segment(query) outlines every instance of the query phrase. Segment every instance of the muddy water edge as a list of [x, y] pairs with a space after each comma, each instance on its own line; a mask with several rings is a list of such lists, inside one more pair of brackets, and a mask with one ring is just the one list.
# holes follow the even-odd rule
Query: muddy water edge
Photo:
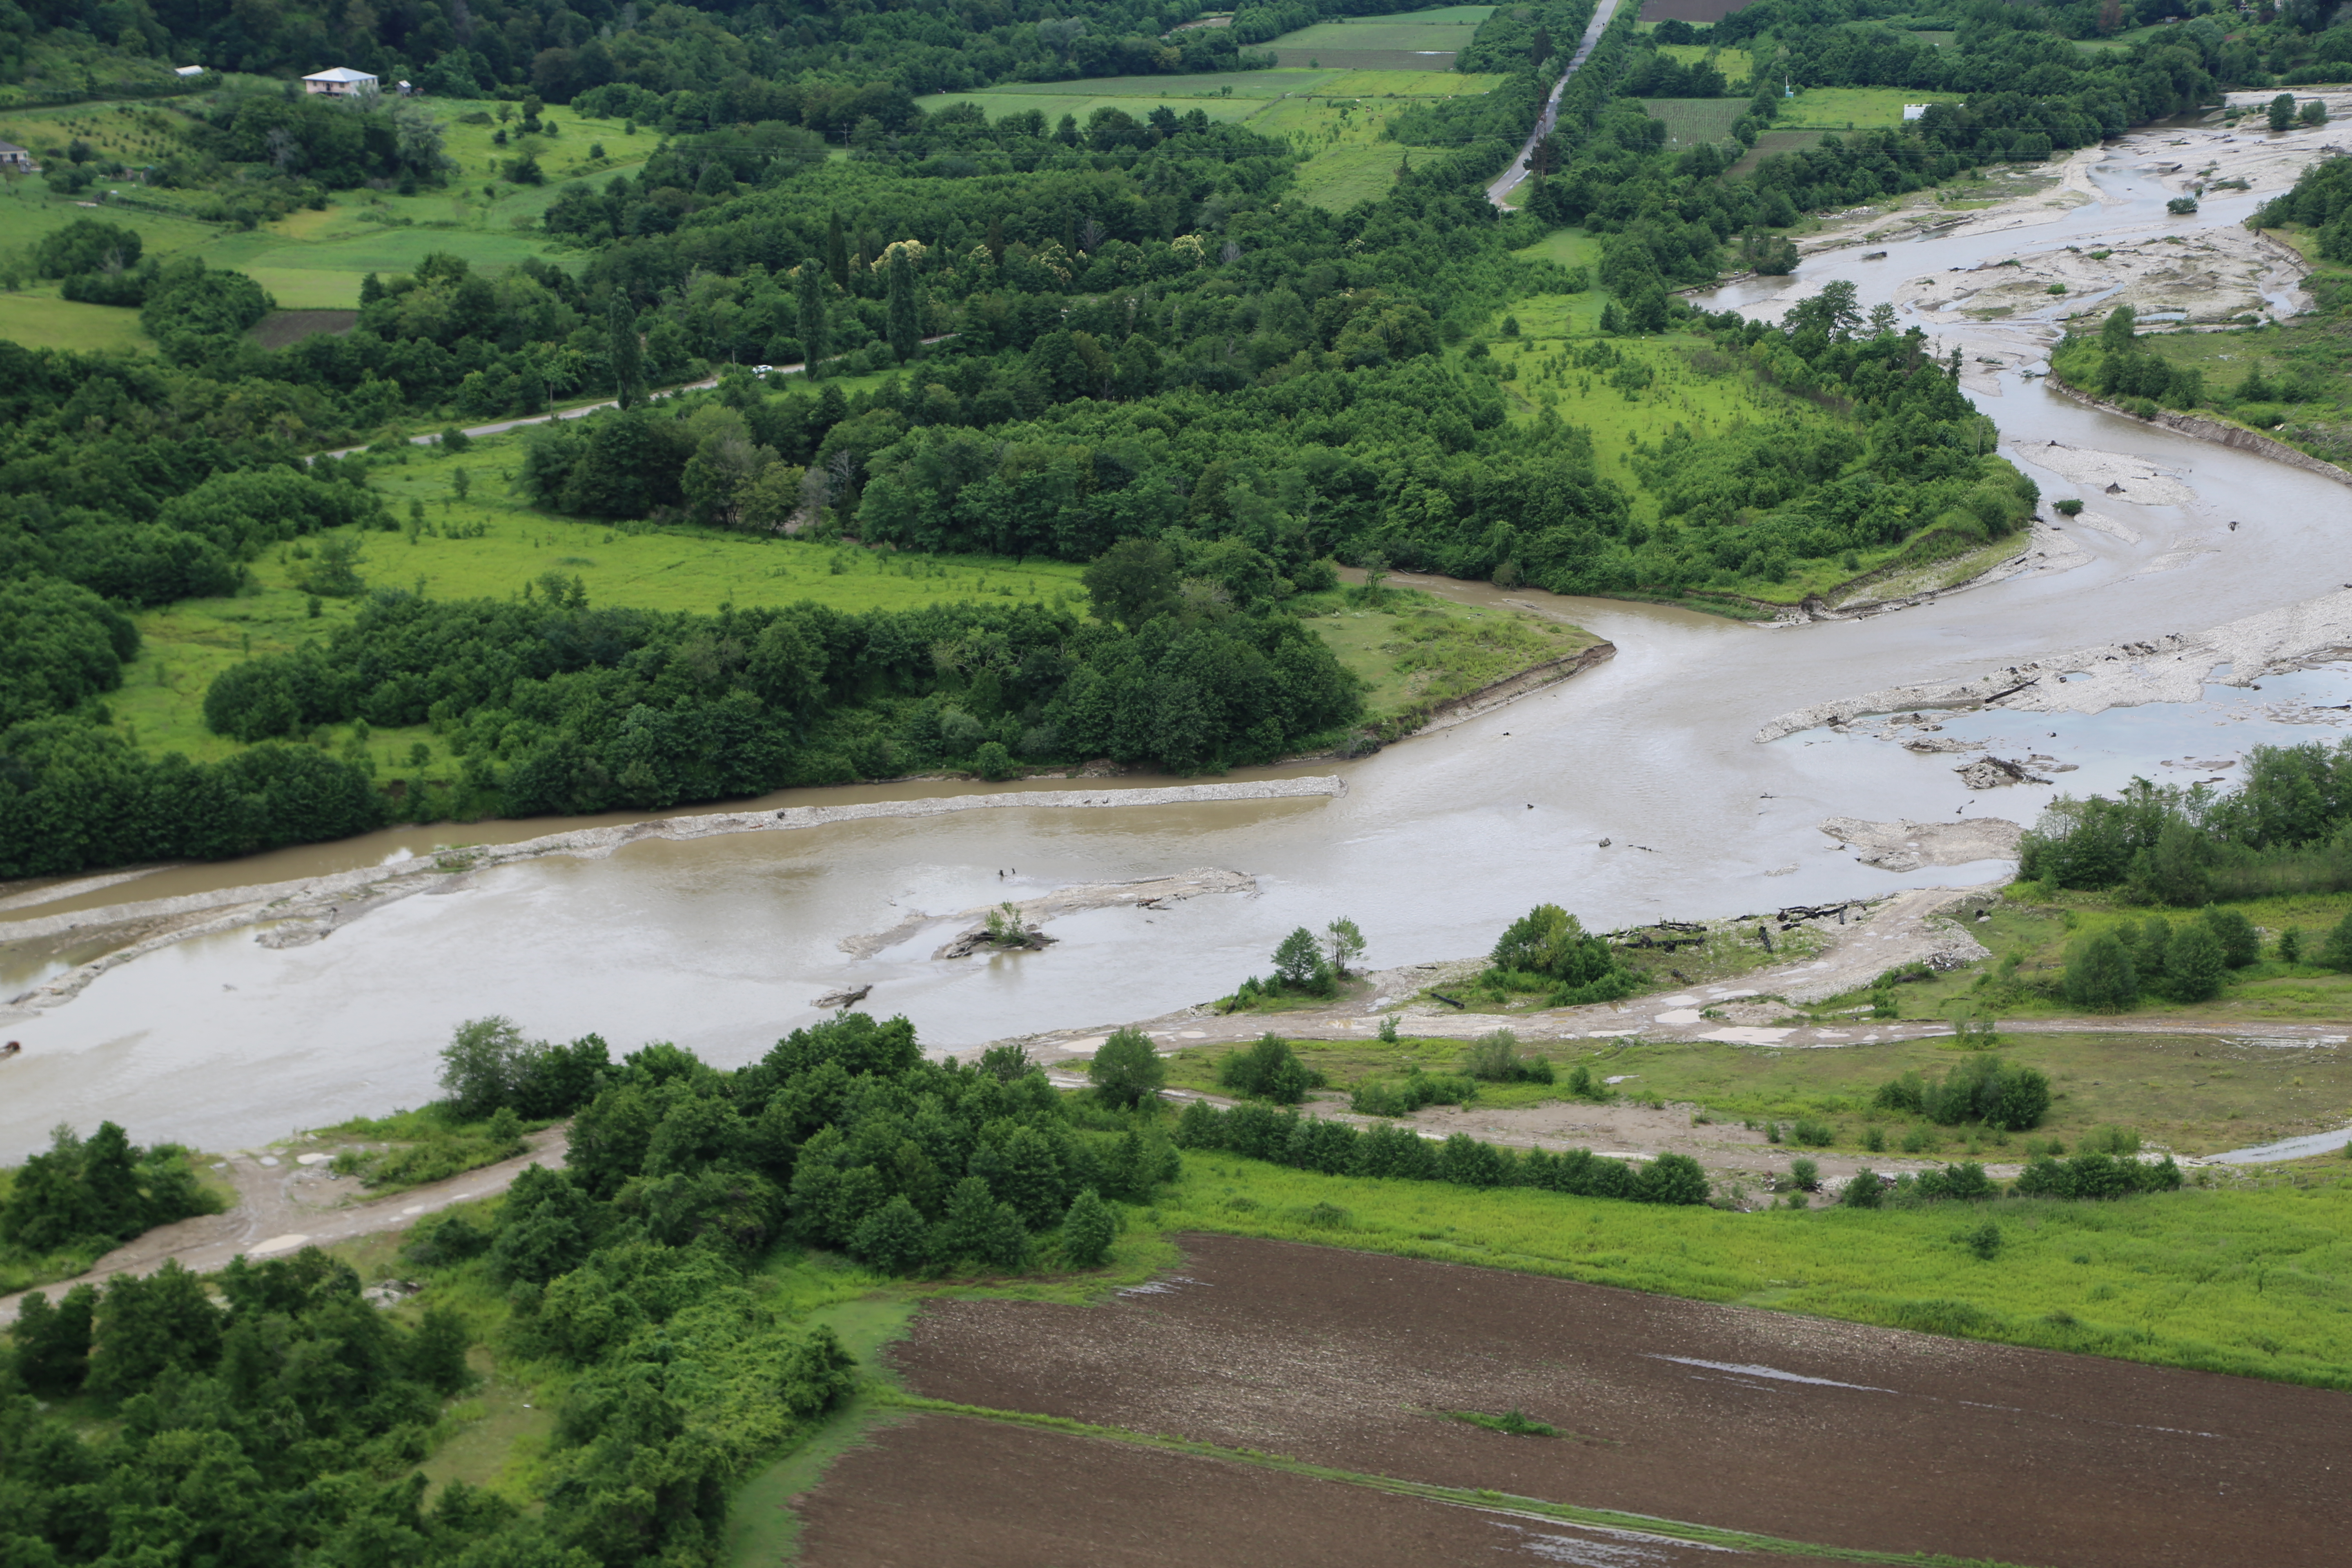
[[[627, 846], [599, 860], [553, 857], [450, 878], [446, 895], [402, 900], [309, 945], [273, 950], [247, 930], [179, 942], [105, 973], [68, 1004], [5, 1023], [26, 1054], [0, 1068], [0, 1160], [37, 1148], [54, 1122], [112, 1117], [140, 1135], [226, 1147], [432, 1097], [438, 1047], [462, 1018], [505, 1012], [542, 1036], [601, 1032], [619, 1049], [671, 1038], [725, 1066], [753, 1058], [784, 1031], [817, 1018], [820, 994], [870, 984], [867, 1008], [910, 1016], [931, 1047], [961, 1050], [1013, 1033], [1152, 1016], [1230, 989], [1293, 927], [1350, 915], [1368, 933], [1374, 965], [1483, 951], [1502, 921], [1538, 900], [1561, 900], [1602, 927], [1663, 917], [1729, 913], [1998, 876], [2001, 863], [1894, 874], [1862, 865], [1816, 829], [1830, 816], [1927, 820], [1979, 814], [2030, 822], [2053, 785], [1969, 793], [1944, 758], [1843, 743], [1818, 731], [1758, 745], [1751, 737], [1774, 715], [1893, 682], [1963, 679], [2003, 663], [2095, 643], [2189, 631], [2352, 580], [2347, 489], [2332, 480], [2068, 402], [2013, 371], [1976, 372], [1969, 389], [2049, 497], [2076, 492], [2033, 456], [2049, 442], [2135, 457], [2179, 477], [2196, 495], [2181, 506], [2125, 506], [2139, 541], [2074, 530], [2088, 558], [2066, 572], [2021, 574], [1885, 616], [1798, 627], [1755, 627], [1677, 608], [1423, 583], [1465, 600], [1508, 600], [1570, 619], [1616, 645], [1618, 657], [1559, 687], [1362, 761], [1231, 775], [1339, 773], [1344, 796], [1072, 812], [1020, 808]], [[937, 930], [854, 962], [842, 939], [1006, 898], [1209, 866], [1254, 875], [1255, 892], [1088, 911], [1055, 921], [1053, 947], [940, 962]], [[1902, 275], [2088, 239], [2163, 217], [2161, 184], [2107, 177], [2095, 200], [2042, 227], [1896, 247], [1891, 265], [1848, 247], [1811, 258], [1786, 284], [1735, 286], [1718, 302], [1769, 316], [1774, 294], [1848, 277], [1872, 304]], [[220, 866], [183, 868], [0, 915], [6, 921], [194, 891], [312, 877], [458, 841], [509, 842], [590, 824], [572, 819], [396, 831]], [[794, 793], [770, 804], [831, 804], [971, 792], [977, 785], [943, 782]], [[60, 948], [11, 965], [8, 994], [80, 956]], [[2242, 203], [2214, 203], [2197, 223], [2236, 223]]]

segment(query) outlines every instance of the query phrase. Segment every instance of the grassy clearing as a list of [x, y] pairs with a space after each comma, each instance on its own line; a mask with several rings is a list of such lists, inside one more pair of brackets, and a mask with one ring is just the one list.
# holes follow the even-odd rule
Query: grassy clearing
[[[746, 608], [810, 600], [846, 611], [898, 609], [986, 595], [1084, 605], [1079, 566], [1053, 561], [886, 553], [689, 527], [612, 526], [538, 513], [507, 493], [505, 479], [520, 462], [521, 435], [482, 439], [462, 455], [412, 447], [404, 464], [375, 472], [372, 481], [404, 524], [413, 500], [424, 503], [429, 532], [367, 533], [361, 575], [370, 583], [415, 588], [438, 598], [512, 597], [546, 572], [581, 579], [593, 604], [708, 613], [729, 602]], [[233, 598], [189, 600], [139, 615], [143, 648], [108, 702], [115, 723], [150, 752], [177, 750], [200, 760], [231, 754], [237, 746], [203, 730], [200, 712], [205, 691], [220, 671], [248, 657], [289, 651], [354, 617], [357, 601], [323, 600], [316, 618], [291, 577], [300, 564], [289, 547], [253, 563], [256, 587]], [[383, 766], [433, 738], [421, 729], [374, 731], [371, 748]], [[454, 479], [463, 469], [471, 479], [470, 496], [457, 500]], [[479, 538], [449, 537], [477, 526], [485, 531]]]
[[1299, 199], [1333, 212], [1344, 212], [1359, 203], [1381, 198], [1394, 185], [1402, 151], [1386, 146], [1337, 147], [1320, 153], [1299, 170], [1291, 191]]
[[1773, 125], [1780, 130], [1806, 130], [1842, 131], [1900, 126], [1904, 103], [1958, 102], [1962, 95], [1934, 90], [1885, 88], [1800, 88], [1795, 98], [1782, 100]]
[[1733, 99], [1663, 99], [1643, 100], [1649, 116], [1666, 123], [1668, 145], [1696, 145], [1706, 142], [1720, 142], [1730, 137], [1732, 126], [1748, 112], [1748, 100]]
[[[1211, 1230], [1496, 1267], [1714, 1301], [1724, 1301], [1979, 1339], [2334, 1387], [2352, 1387], [2352, 1186], [2330, 1175], [2260, 1190], [2194, 1190], [2096, 1204], [2006, 1199], [1986, 1205], [1737, 1213], [1568, 1197], [1523, 1188], [1478, 1191], [1442, 1184], [1324, 1176], [1224, 1155], [1192, 1154], [1174, 1192], [1161, 1195], [1153, 1213], [1167, 1228]], [[1979, 1259], [1959, 1238], [1990, 1216], [2003, 1237], [1996, 1258]], [[1342, 1209], [1345, 1227], [1336, 1232], [1307, 1218], [1318, 1203]]]
[[[654, 135], [628, 137], [620, 123], [573, 118], [560, 108], [554, 111], [555, 133], [496, 143], [495, 100], [435, 100], [432, 107], [444, 126], [446, 149], [458, 166], [447, 186], [406, 196], [362, 189], [338, 193], [323, 210], [303, 210], [250, 231], [133, 208], [109, 209], [105, 220], [134, 228], [151, 255], [200, 254], [208, 265], [248, 272], [287, 309], [353, 309], [364, 274], [410, 271], [429, 251], [453, 251], [481, 269], [500, 270], [549, 249], [534, 226], [570, 180], [602, 178], [633, 170], [653, 151]], [[135, 163], [160, 158], [187, 118], [176, 110], [151, 105], [84, 104], [67, 109], [0, 113], [0, 136], [32, 147], [81, 137], [107, 156]], [[92, 211], [74, 199], [48, 195], [45, 180], [14, 181], [0, 208], [0, 225], [11, 244], [24, 244]], [[0, 315], [0, 332], [36, 346], [135, 346], [95, 325], [59, 328], [15, 309]], [[528, 152], [537, 158], [548, 179], [541, 186], [516, 186], [498, 178], [507, 162]], [[155, 192], [142, 198], [172, 202], [175, 193]], [[486, 124], [466, 124], [468, 114], [489, 116]], [[600, 142], [606, 156], [589, 156]]]
[[1501, 74], [1365, 69], [1348, 71], [1317, 90], [1317, 97], [1338, 98], [1360, 97], [1446, 97], [1484, 95], [1508, 79]]
[[153, 346], [141, 327], [135, 310], [62, 300], [52, 287], [0, 295], [0, 336], [33, 349], [58, 349], [85, 353], [142, 352]]
[[1456, 52], [1465, 47], [1496, 7], [1489, 5], [1462, 5], [1372, 17], [1332, 19], [1279, 37], [1267, 46], [1283, 56], [1286, 67], [1294, 52], [1324, 50], [1360, 53], [1371, 51]]
[[1727, 171], [1726, 178], [1744, 177], [1752, 174], [1764, 159], [1775, 155], [1802, 151], [1819, 144], [1823, 132], [1780, 130], [1762, 132], [1754, 145]]
[[[2050, 890], [2028, 882], [2010, 888], [2007, 903], [1975, 929], [1993, 957], [1978, 967], [1900, 989], [1906, 1015], [1939, 1016], [1960, 1005], [1986, 1007], [2009, 1019], [2077, 1017], [2063, 1002], [2040, 993], [2062, 975], [2064, 952], [2074, 941], [2156, 916], [2178, 922], [2194, 912], [2122, 906], [2112, 895]], [[2313, 894], [2250, 900], [2229, 906], [2246, 914], [2264, 937], [2264, 961], [2231, 973], [2221, 997], [2192, 1005], [2145, 1000], [2133, 1014], [2260, 1031], [2264, 1025], [2300, 1022], [2332, 1023], [2352, 1016], [2352, 977], [2307, 963], [2288, 965], [2273, 957], [2276, 937], [2290, 926], [2300, 928], [2310, 949], [2352, 910], [2352, 894]]]
[[1424, 711], [1432, 705], [1470, 693], [1530, 667], [1572, 655], [1600, 640], [1580, 629], [1520, 613], [1462, 605], [1410, 590], [1390, 591], [1386, 608], [1349, 606], [1337, 593], [1310, 601], [1312, 618], [1307, 623], [1349, 669], [1367, 681], [1366, 714], [1372, 723]]
[[1656, 47], [1659, 54], [1686, 66], [1711, 61], [1723, 74], [1728, 85], [1736, 89], [1744, 89], [1754, 73], [1753, 58], [1748, 50], [1736, 47], [1719, 48], [1705, 45], [1661, 45]]
[[1497, 75], [1468, 75], [1421, 68], [1282, 69], [1198, 76], [1113, 78], [1059, 84], [1016, 84], [969, 92], [934, 95], [918, 101], [929, 111], [957, 102], [975, 102], [992, 118], [1034, 108], [1055, 122], [1066, 112], [1083, 123], [1097, 108], [1112, 107], [1138, 115], [1160, 104], [1180, 111], [1201, 109], [1213, 121], [1243, 124], [1255, 132], [1286, 142], [1306, 160], [1295, 175], [1293, 196], [1335, 212], [1386, 194], [1407, 150], [1381, 139], [1389, 111], [1403, 100], [1483, 94], [1505, 79]]

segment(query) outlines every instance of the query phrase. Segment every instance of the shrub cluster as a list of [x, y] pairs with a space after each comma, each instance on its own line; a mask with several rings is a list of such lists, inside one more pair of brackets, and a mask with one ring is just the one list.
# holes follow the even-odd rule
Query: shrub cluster
[[1506, 1083], [1525, 1082], [1549, 1084], [1555, 1082], [1554, 1068], [1549, 1060], [1538, 1054], [1518, 1055], [1517, 1037], [1507, 1027], [1479, 1037], [1465, 1054], [1460, 1064], [1463, 1074], [1473, 1079]]
[[1620, 1000], [1640, 990], [1642, 980], [1624, 965], [1605, 941], [1587, 933], [1577, 918], [1554, 904], [1542, 904], [1511, 923], [1490, 953], [1490, 968], [1480, 979], [1489, 989], [1549, 991], [1547, 1006], [1564, 1006]]
[[1231, 1052], [1218, 1063], [1218, 1084], [1248, 1099], [1267, 1100], [1277, 1104], [1294, 1105], [1303, 1101], [1309, 1090], [1324, 1087], [1325, 1077], [1301, 1061], [1288, 1042], [1269, 1031], [1246, 1049]]
[[1524, 1186], [1579, 1195], [1675, 1205], [1705, 1204], [1711, 1189], [1702, 1168], [1686, 1155], [1664, 1154], [1642, 1165], [1593, 1156], [1588, 1150], [1517, 1152], [1456, 1133], [1438, 1145], [1401, 1126], [1382, 1125], [1361, 1131], [1348, 1123], [1307, 1118], [1261, 1104], [1245, 1104], [1223, 1112], [1202, 1100], [1188, 1105], [1178, 1123], [1174, 1142], [1185, 1148], [1216, 1150], [1328, 1174], [1446, 1182], [1473, 1188]]
[[2105, 1199], [2140, 1193], [2175, 1191], [2182, 1186], [2183, 1176], [2170, 1155], [2155, 1163], [2101, 1152], [2084, 1152], [2069, 1160], [2044, 1155], [2031, 1160], [2011, 1189], [2018, 1195], [2080, 1199]]
[[2051, 1088], [2046, 1075], [2035, 1068], [2006, 1063], [1988, 1056], [1974, 1056], [1958, 1064], [1939, 1079], [1929, 1079], [1913, 1069], [1881, 1086], [1874, 1099], [1876, 1107], [1924, 1117], [1943, 1126], [1978, 1121], [1999, 1131], [2027, 1131], [2038, 1126], [2051, 1101]]
[[123, 1128], [104, 1121], [87, 1142], [63, 1125], [54, 1131], [49, 1150], [28, 1156], [0, 1206], [0, 1248], [24, 1261], [64, 1256], [87, 1261], [154, 1226], [221, 1209], [220, 1201], [198, 1184], [184, 1148], [172, 1143], [143, 1150], [130, 1143]]
[[2260, 956], [2260, 938], [2247, 917], [2239, 910], [2210, 907], [2195, 918], [2177, 922], [2155, 916], [2078, 940], [2068, 949], [2063, 984], [2064, 994], [2071, 1004], [2093, 1012], [2118, 1012], [2130, 1007], [2146, 994], [2185, 1004], [2206, 1001], [2218, 996], [2230, 971], [2254, 963]]
[[2138, 779], [2115, 797], [2062, 798], [2053, 803], [2021, 842], [2021, 876], [2056, 887], [2088, 889], [2120, 889], [2133, 901], [2193, 909], [2220, 900], [2352, 889], [2352, 742], [2251, 749], [2239, 789], [2223, 795], [2200, 786], [2159, 786]]
[[1477, 1082], [1468, 1076], [1432, 1075], [1415, 1067], [1402, 1080], [1364, 1080], [1352, 1088], [1350, 1109], [1360, 1114], [1396, 1117], [1410, 1115], [1430, 1104], [1468, 1105], [1476, 1095]]

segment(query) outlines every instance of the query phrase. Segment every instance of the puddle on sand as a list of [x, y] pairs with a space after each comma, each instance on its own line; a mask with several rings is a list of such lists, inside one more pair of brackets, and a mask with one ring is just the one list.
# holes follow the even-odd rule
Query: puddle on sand
[[1897, 1391], [1872, 1385], [1863, 1385], [1792, 1373], [1759, 1364], [1730, 1363], [1670, 1355], [1652, 1355], [1653, 1359], [1748, 1377], [1779, 1382], [1846, 1389], [1864, 1392], [1894, 1393]]
[[1543, 1562], [1575, 1565], [1579, 1568], [1668, 1568], [1699, 1560], [1700, 1553], [1712, 1563], [1734, 1556], [1759, 1557], [1735, 1548], [1640, 1531], [1547, 1521], [1543, 1528], [1535, 1529], [1497, 1520], [1488, 1521], [1499, 1529], [1514, 1532], [1519, 1538], [1511, 1543], [1517, 1551]]
[[2330, 1153], [2352, 1145], [2352, 1125], [2331, 1131], [2291, 1138], [2266, 1144], [2234, 1150], [2209, 1157], [2198, 1163], [2273, 1163]]

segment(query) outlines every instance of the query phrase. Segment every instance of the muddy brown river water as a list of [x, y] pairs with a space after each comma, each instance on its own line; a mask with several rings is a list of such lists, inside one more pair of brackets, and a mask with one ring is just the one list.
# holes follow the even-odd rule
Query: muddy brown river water
[[[667, 1037], [731, 1065], [818, 1016], [811, 999], [843, 986], [873, 985], [866, 1007], [910, 1016], [931, 1045], [961, 1048], [1024, 1031], [1147, 1017], [1230, 989], [1293, 927], [1350, 915], [1367, 933], [1373, 965], [1483, 951], [1500, 924], [1538, 900], [1559, 900], [1601, 928], [1667, 915], [1723, 914], [2000, 875], [2002, 863], [1895, 874], [1860, 865], [1816, 828], [1827, 816], [1930, 820], [1966, 812], [2029, 822], [2054, 786], [1968, 792], [1945, 758], [1814, 730], [1760, 745], [1751, 738], [1774, 715], [1895, 682], [1967, 678], [1996, 664], [2103, 641], [2187, 632], [2352, 582], [2352, 490], [2327, 479], [2077, 405], [2011, 372], [1977, 393], [2012, 456], [2054, 497], [2077, 489], [2032, 460], [2048, 440], [2144, 459], [2185, 481], [2196, 500], [2176, 507], [2126, 507], [2139, 542], [2073, 529], [2090, 559], [2065, 573], [2021, 575], [1868, 620], [1765, 629], [1671, 608], [1433, 583], [1464, 599], [1511, 598], [1570, 618], [1616, 644], [1618, 656], [1562, 686], [1362, 761], [1274, 771], [1340, 774], [1342, 797], [1068, 812], [993, 811], [628, 846], [598, 861], [552, 858], [473, 874], [448, 894], [394, 902], [310, 946], [269, 949], [249, 930], [184, 942], [110, 970], [67, 1005], [0, 1023], [26, 1051], [0, 1067], [0, 1160], [37, 1148], [55, 1122], [116, 1119], [139, 1135], [226, 1148], [432, 1097], [438, 1048], [460, 1019], [502, 1012], [545, 1037], [601, 1031], [619, 1050]], [[1053, 922], [1055, 944], [1040, 952], [935, 962], [940, 929], [854, 963], [840, 939], [1069, 884], [1141, 879], [1203, 866], [1254, 874], [1255, 893], [1087, 911]], [[1716, 302], [1769, 316], [1777, 295], [1850, 276], [1868, 306], [1904, 276], [2063, 243], [2161, 217], [2166, 188], [2117, 169], [2097, 176], [2105, 200], [2029, 232], [1895, 247], [1891, 263], [1862, 262], [1859, 246], [1810, 259], [1792, 279], [1735, 286]], [[395, 832], [220, 866], [175, 868], [61, 902], [0, 910], [0, 935], [9, 920], [365, 866], [446, 841], [514, 841], [582, 825], [570, 819]], [[2210, 721], [2186, 708], [2115, 753], [2143, 772]], [[947, 783], [795, 793], [792, 805], [970, 793], [977, 785]], [[9, 957], [0, 948], [0, 984], [12, 995], [89, 952]], [[2258, 193], [2212, 204], [2190, 225], [2240, 222]], [[2097, 720], [2040, 726], [2095, 747]]]

